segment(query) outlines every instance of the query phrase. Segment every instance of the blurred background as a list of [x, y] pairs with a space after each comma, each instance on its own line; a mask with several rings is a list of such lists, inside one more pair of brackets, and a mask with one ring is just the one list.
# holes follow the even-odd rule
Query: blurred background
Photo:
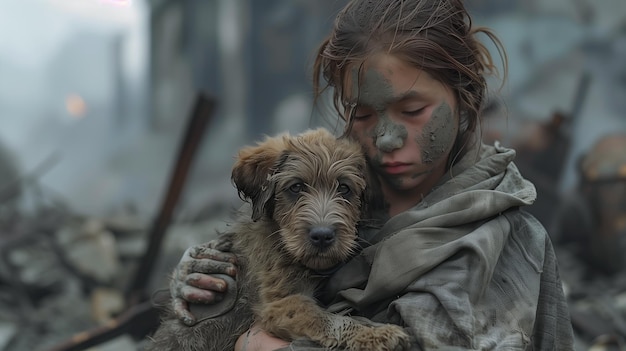
[[[240, 202], [230, 180], [230, 171], [237, 149], [268, 134], [324, 126], [334, 130], [328, 102], [313, 108], [310, 72], [317, 44], [325, 37], [343, 0], [0, 0], [0, 350], [138, 350], [158, 320], [153, 307], [157, 293], [167, 286], [167, 276], [188, 246], [210, 240]], [[570, 302], [579, 349], [626, 349], [626, 278], [624, 272], [626, 237], [626, 3], [622, 0], [476, 0], [466, 2], [476, 24], [491, 27], [503, 42], [510, 64], [506, 83], [494, 78], [482, 125], [484, 141], [517, 148], [519, 169], [537, 186], [539, 198], [531, 210], [548, 229], [559, 256], [562, 277]]]

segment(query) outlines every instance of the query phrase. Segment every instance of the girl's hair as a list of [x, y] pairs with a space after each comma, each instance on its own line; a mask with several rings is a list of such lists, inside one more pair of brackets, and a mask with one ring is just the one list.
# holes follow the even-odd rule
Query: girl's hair
[[[494, 43], [502, 60], [506, 73], [507, 59], [502, 44], [492, 31], [482, 27], [472, 28], [471, 19], [461, 0], [351, 0], [337, 16], [332, 32], [319, 48], [314, 64], [313, 81], [316, 102], [326, 88], [333, 87], [333, 107], [348, 124], [348, 131], [351, 124], [350, 115], [353, 109], [345, 108], [344, 88], [352, 68], [361, 66], [366, 59], [376, 53], [388, 53], [426, 72], [450, 88], [455, 95], [460, 116], [460, 131], [453, 151], [458, 155], [472, 136], [479, 123], [479, 114], [487, 92], [486, 74], [498, 74], [488, 49], [477, 38], [477, 33], [483, 33]], [[322, 87], [321, 80], [322, 76], [327, 84]]]

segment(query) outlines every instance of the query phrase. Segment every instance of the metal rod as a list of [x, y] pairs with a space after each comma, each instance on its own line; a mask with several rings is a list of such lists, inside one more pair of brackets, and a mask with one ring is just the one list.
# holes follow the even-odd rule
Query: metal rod
[[136, 303], [145, 298], [145, 289], [149, 281], [154, 264], [160, 250], [165, 233], [169, 225], [175, 208], [183, 188], [196, 151], [202, 139], [207, 125], [215, 107], [215, 100], [200, 93], [196, 99], [194, 108], [187, 125], [184, 137], [180, 146], [175, 166], [172, 171], [166, 193], [158, 213], [150, 229], [148, 246], [140, 261], [126, 296], [129, 302]]

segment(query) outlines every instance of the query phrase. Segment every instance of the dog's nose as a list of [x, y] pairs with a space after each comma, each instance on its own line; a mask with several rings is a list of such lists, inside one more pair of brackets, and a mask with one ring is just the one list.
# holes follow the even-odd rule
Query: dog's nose
[[335, 231], [332, 227], [313, 227], [309, 232], [309, 236], [312, 244], [320, 248], [325, 248], [329, 246], [334, 242], [335, 238]]

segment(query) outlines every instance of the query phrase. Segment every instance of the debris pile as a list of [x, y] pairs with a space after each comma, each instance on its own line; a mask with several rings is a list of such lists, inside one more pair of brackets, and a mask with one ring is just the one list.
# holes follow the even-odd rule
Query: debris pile
[[[148, 240], [146, 225], [131, 213], [125, 213], [103, 219], [93, 218], [76, 215], [58, 204], [41, 207], [31, 214], [22, 214], [8, 226], [0, 228], [0, 342], [0, 350], [22, 351], [63, 349], [58, 345], [68, 345], [68, 341], [83, 333], [83, 337], [87, 337], [87, 331], [105, 327], [115, 329], [117, 318], [129, 310], [126, 293], [145, 251]], [[152, 277], [148, 290], [155, 292], [166, 288], [168, 273], [188, 246], [209, 240], [229, 214], [230, 207], [225, 204], [213, 205], [212, 215], [177, 222], [168, 232], [158, 259], [150, 270], [144, 273]], [[136, 350], [140, 348], [142, 338], [121, 335], [114, 338], [110, 338], [97, 346], [95, 350]], [[158, 322], [157, 318], [146, 323], [147, 327]]]

